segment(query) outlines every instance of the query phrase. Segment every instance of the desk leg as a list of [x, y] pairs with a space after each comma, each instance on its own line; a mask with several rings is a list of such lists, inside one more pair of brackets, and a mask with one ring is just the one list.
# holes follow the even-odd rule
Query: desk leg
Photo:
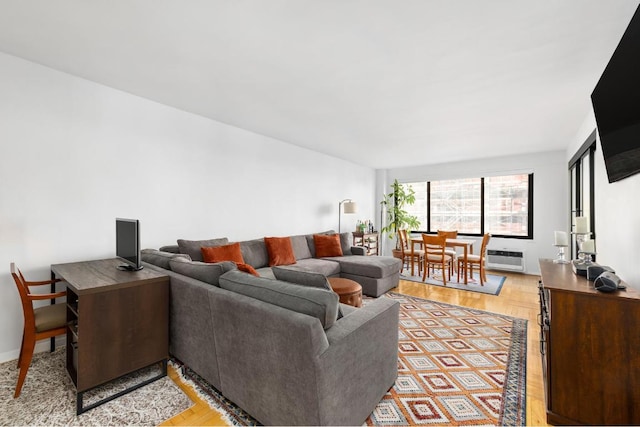
[[[54, 352], [55, 350], [55, 337], [51, 337], [50, 340], [50, 352]], [[55, 293], [56, 291], [56, 287], [55, 283], [50, 284], [50, 289], [51, 293]], [[52, 270], [51, 273], [51, 281], [55, 280], [55, 274]], [[55, 300], [51, 300], [50, 304], [52, 305], [55, 304]]]

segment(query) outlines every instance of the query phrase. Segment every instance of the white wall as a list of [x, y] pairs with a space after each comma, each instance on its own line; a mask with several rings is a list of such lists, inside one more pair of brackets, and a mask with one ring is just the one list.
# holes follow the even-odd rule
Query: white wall
[[50, 264], [113, 257], [115, 249], [115, 217], [140, 218], [142, 246], [156, 248], [165, 244], [173, 244], [177, 238], [204, 239], [225, 236], [232, 240], [315, 232], [338, 227], [338, 202], [346, 197], [358, 202], [359, 214], [342, 216], [342, 230], [355, 229], [356, 219], [376, 219], [378, 206], [375, 202], [375, 170], [320, 154], [169, 107], [0, 53], [0, 332], [0, 361], [17, 357], [23, 321], [19, 297], [9, 273], [9, 263], [14, 260], [29, 280], [48, 279]]
[[[613, 268], [618, 276], [632, 286], [640, 290], [640, 173], [617, 182], [609, 183], [604, 162], [599, 135], [597, 135], [595, 158], [595, 186], [594, 190], [595, 204], [595, 228], [597, 260], [599, 264], [607, 265]], [[573, 156], [596, 126], [593, 110], [590, 110], [574, 140], [568, 148], [566, 154], [567, 161]]]
[[[553, 246], [554, 230], [568, 230], [568, 170], [564, 150], [525, 155], [493, 158], [461, 162], [394, 169], [388, 171], [388, 183], [396, 179], [402, 182], [436, 180], [529, 173], [534, 173], [534, 231], [533, 240], [519, 239], [492, 238], [488, 248], [494, 249], [511, 248], [525, 250], [526, 274], [539, 274], [538, 258], [554, 258], [557, 252]], [[478, 239], [478, 248], [481, 239]]]

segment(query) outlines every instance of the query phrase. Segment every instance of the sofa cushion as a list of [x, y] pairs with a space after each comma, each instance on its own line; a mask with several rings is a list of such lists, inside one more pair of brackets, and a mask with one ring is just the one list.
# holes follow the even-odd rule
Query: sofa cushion
[[308, 258], [308, 259], [299, 260], [296, 264], [288, 266], [282, 267], [292, 269], [312, 271], [319, 273], [327, 277], [338, 276], [340, 273], [340, 265], [338, 262], [332, 261], [328, 259]]
[[264, 239], [256, 239], [247, 241], [240, 242], [240, 246], [244, 261], [246, 263], [257, 269], [268, 266], [269, 258]]
[[208, 263], [188, 260], [184, 258], [174, 258], [169, 261], [172, 271], [204, 282], [212, 285], [219, 286], [219, 279], [221, 275], [229, 271], [236, 269], [236, 265], [232, 262]]
[[343, 255], [340, 240], [340, 235], [335, 234], [331, 235], [325, 235], [319, 234], [313, 236], [316, 253], [316, 258], [331, 257], [338, 257]]
[[225, 261], [231, 261], [236, 263], [243, 264], [244, 260], [241, 252], [239, 243], [232, 243], [232, 244], [209, 247], [202, 247], [201, 251], [204, 262], [213, 263]]
[[305, 235], [297, 235], [295, 236], [291, 236], [291, 242], [293, 250], [296, 260], [311, 258], [312, 256], [307, 239]]
[[264, 239], [268, 254], [269, 260], [269, 266], [287, 265], [294, 264], [296, 261], [290, 237], [265, 237]]
[[[333, 290], [325, 275], [306, 269], [294, 269], [278, 267], [273, 267], [272, 270], [274, 277], [278, 280], [300, 285], [303, 286], [308, 286], [328, 290], [333, 292]], [[337, 319], [343, 317], [340, 305], [338, 308], [338, 315]]]
[[339, 300], [337, 293], [323, 289], [297, 285], [276, 280], [252, 276], [235, 271], [230, 271], [220, 276], [220, 287], [224, 289], [244, 295], [284, 308], [318, 318], [324, 329], [330, 328], [336, 321], [338, 312]]
[[340, 269], [341, 273], [374, 278], [382, 278], [390, 276], [399, 272], [401, 267], [401, 261], [397, 258], [386, 256], [347, 256], [341, 257], [326, 258], [336, 261], [340, 264]]
[[192, 240], [178, 239], [177, 241], [180, 253], [184, 254], [188, 254], [192, 260], [197, 261], [203, 261], [202, 253], [201, 252], [201, 247], [208, 247], [219, 246], [228, 244], [228, 240], [225, 236], [225, 238], [212, 239], [206, 240]]
[[178, 254], [151, 249], [143, 249], [141, 252], [142, 261], [155, 265], [164, 269], [170, 270], [171, 268], [169, 262], [172, 258], [184, 258], [188, 260], [192, 259], [186, 254]]

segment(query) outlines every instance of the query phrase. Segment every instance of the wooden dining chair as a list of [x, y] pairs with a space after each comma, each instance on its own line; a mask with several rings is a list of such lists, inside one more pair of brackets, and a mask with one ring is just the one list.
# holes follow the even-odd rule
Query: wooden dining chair
[[450, 257], [446, 256], [445, 252], [446, 246], [446, 237], [424, 234], [422, 234], [423, 240], [423, 248], [425, 252], [424, 261], [424, 267], [423, 280], [424, 282], [429, 275], [429, 267], [433, 269], [438, 268], [442, 270], [442, 280], [444, 285], [446, 286], [446, 274], [449, 273], [449, 281], [451, 278], [451, 269], [450, 269], [452, 261]]
[[417, 263], [418, 267], [418, 274], [419, 276], [422, 270], [422, 265], [424, 261], [424, 250], [418, 249], [414, 249], [413, 256], [411, 253], [410, 241], [409, 234], [406, 229], [400, 229], [398, 232], [398, 236], [402, 253], [403, 260], [401, 268], [402, 273], [406, 262], [408, 267], [414, 263]]
[[[453, 274], [454, 263], [455, 264], [457, 260], [457, 252], [454, 248], [445, 247], [445, 255], [451, 258], [451, 265], [450, 263], [451, 268], [450, 275]], [[458, 231], [456, 230], [451, 231], [437, 230], [437, 236], [443, 236], [447, 239], [456, 239], [458, 235]]]
[[65, 291], [53, 293], [39, 294], [31, 293], [30, 287], [54, 284], [61, 279], [32, 282], [26, 281], [20, 270], [16, 268], [15, 263], [11, 262], [10, 270], [19, 292], [22, 304], [24, 317], [24, 325], [22, 342], [18, 361], [19, 375], [15, 391], [14, 398], [19, 396], [31, 362], [36, 342], [40, 340], [66, 334], [66, 303], [51, 304], [36, 308], [33, 307], [33, 302], [40, 300], [53, 300], [66, 295]]
[[487, 280], [485, 264], [486, 256], [487, 246], [491, 238], [490, 234], [486, 232], [483, 237], [479, 254], [468, 254], [467, 258], [467, 262], [466, 266], [462, 257], [458, 258], [457, 268], [458, 278], [460, 275], [460, 271], [469, 268], [470, 274], [473, 278], [473, 269], [476, 264], [479, 268], [480, 283], [482, 287]]

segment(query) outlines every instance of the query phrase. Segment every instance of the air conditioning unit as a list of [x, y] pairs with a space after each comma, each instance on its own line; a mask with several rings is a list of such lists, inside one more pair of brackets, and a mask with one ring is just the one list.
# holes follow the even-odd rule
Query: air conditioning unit
[[492, 270], [501, 270], [523, 272], [525, 271], [525, 258], [523, 250], [515, 249], [487, 249], [486, 262], [486, 268]]

